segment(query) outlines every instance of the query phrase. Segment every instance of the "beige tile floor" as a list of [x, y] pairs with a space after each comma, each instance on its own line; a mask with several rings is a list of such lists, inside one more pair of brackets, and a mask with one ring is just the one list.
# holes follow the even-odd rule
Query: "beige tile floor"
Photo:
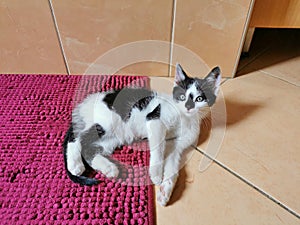
[[[220, 108], [216, 107], [212, 110], [212, 114], [217, 115], [216, 120], [222, 116], [222, 103], [225, 103], [227, 120], [223, 140], [219, 139], [220, 148], [210, 149], [211, 144], [219, 144], [211, 141], [216, 134], [220, 135], [222, 128], [220, 120], [210, 131], [211, 123], [206, 121], [197, 149], [193, 153], [192, 157], [181, 171], [181, 175], [173, 194], [170, 205], [164, 208], [157, 205], [156, 212], [157, 225], [180, 224], [218, 224], [300, 224], [299, 216], [300, 212], [300, 103], [300, 47], [298, 34], [289, 33], [288, 38], [280, 38], [280, 44], [273, 38], [265, 43], [256, 38], [249, 57], [241, 61], [238, 78], [223, 81], [222, 88], [223, 97], [219, 99]], [[34, 15], [13, 1], [3, 0], [0, 3], [0, 23], [1, 27], [0, 40], [0, 73], [55, 73], [66, 74], [67, 70], [47, 0], [26, 0], [27, 7], [35, 10]], [[66, 60], [70, 60], [71, 72], [78, 73], [83, 70], [80, 64], [75, 62], [81, 59], [80, 43], [72, 39], [71, 44], [75, 43], [78, 48], [76, 53], [71, 48], [66, 50]], [[164, 91], [173, 85], [171, 78], [160, 78], [156, 77], [151, 79], [151, 86], [156, 89]], [[199, 171], [199, 166], [207, 162], [207, 157], [203, 154], [212, 155], [216, 154], [214, 161], [207, 169]], [[83, 56], [82, 61], [89, 63], [89, 56], [94, 52], [82, 52]], [[66, 17], [68, 26], [78, 22], [75, 18]], [[85, 46], [91, 43], [90, 50], [96, 49], [97, 42], [90, 42], [86, 40]], [[68, 35], [67, 31], [63, 31], [63, 43], [66, 45]], [[167, 69], [163, 65], [156, 74], [163, 74]], [[69, 12], [60, 11], [57, 16], [63, 18], [64, 14]], [[158, 32], [162, 39], [170, 34]], [[126, 71], [134, 74], [134, 66]], [[155, 67], [148, 66], [155, 74]], [[58, 4], [67, 4], [54, 1], [54, 6]], [[143, 36], [143, 31], [138, 31], [138, 35]], [[155, 26], [150, 24], [156, 34]]]

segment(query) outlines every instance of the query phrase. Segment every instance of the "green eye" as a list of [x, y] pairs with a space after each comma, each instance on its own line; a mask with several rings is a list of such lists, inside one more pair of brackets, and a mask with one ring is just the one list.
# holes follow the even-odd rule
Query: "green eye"
[[195, 100], [197, 102], [201, 102], [205, 99], [201, 96], [198, 96]]
[[181, 94], [178, 99], [182, 101], [184, 101], [186, 98], [184, 94]]

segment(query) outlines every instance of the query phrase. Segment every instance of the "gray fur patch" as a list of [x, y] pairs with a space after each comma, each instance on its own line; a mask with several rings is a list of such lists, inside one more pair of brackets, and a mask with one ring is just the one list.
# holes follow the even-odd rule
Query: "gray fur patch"
[[94, 158], [96, 154], [102, 153], [103, 152], [103, 148], [94, 146], [94, 143], [98, 140], [103, 136], [105, 135], [105, 132], [103, 128], [98, 124], [96, 124], [94, 125], [86, 131], [82, 133], [80, 137], [80, 141], [82, 148], [81, 153], [83, 158], [90, 164]]

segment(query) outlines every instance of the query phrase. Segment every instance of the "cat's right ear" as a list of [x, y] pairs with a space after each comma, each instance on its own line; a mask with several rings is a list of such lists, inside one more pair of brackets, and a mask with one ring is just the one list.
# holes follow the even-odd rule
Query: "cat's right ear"
[[175, 84], [179, 84], [186, 79], [187, 75], [186, 74], [179, 63], [176, 63], [176, 67], [175, 80]]

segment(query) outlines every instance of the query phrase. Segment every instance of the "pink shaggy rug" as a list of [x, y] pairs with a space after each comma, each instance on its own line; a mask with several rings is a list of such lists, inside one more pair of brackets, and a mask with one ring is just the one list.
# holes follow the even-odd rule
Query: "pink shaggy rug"
[[153, 188], [149, 181], [148, 170], [149, 153], [147, 141], [143, 141], [116, 150], [112, 157], [120, 166], [120, 177], [112, 180], [107, 179], [101, 174], [94, 174], [95, 177], [101, 180], [100, 184], [92, 187], [76, 185], [67, 177], [63, 162], [62, 145], [65, 133], [70, 123], [71, 112], [75, 104], [82, 100], [87, 94], [101, 90], [105, 91], [113, 88], [119, 89], [125, 86], [148, 86], [148, 78], [132, 76], [77, 76], [55, 75], [0, 75], [0, 211], [0, 224], [116, 224], [155, 224], [154, 211]]

